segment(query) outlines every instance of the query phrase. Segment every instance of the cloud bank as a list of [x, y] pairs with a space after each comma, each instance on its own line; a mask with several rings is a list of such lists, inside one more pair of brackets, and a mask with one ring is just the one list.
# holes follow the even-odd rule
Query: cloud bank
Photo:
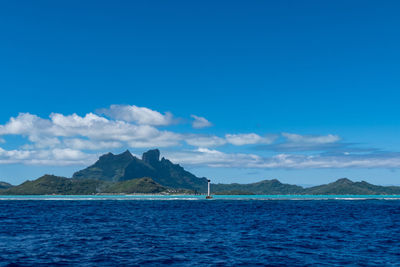
[[389, 153], [363, 154], [362, 155], [345, 153], [338, 155], [322, 155], [318, 154], [314, 155], [280, 154], [268, 157], [263, 157], [255, 154], [233, 153], [226, 153], [216, 150], [204, 148], [200, 148], [196, 150], [170, 153], [168, 154], [169, 158], [177, 162], [189, 165], [200, 166], [233, 168], [251, 168], [274, 169], [305, 169], [348, 168], [400, 168], [400, 153]]
[[[176, 162], [188, 165], [214, 167], [284, 169], [329, 168], [400, 168], [400, 153], [385, 152], [374, 149], [362, 149], [351, 144], [342, 142], [342, 138], [334, 134], [320, 135], [302, 135], [294, 133], [268, 134], [246, 133], [228, 133], [221, 135], [180, 132], [176, 126], [178, 120], [169, 112], [160, 112], [144, 107], [124, 105], [112, 105], [108, 108], [100, 110], [96, 113], [89, 113], [82, 116], [75, 114], [66, 115], [58, 113], [51, 113], [47, 119], [28, 113], [20, 113], [16, 117], [12, 117], [4, 124], [0, 126], [0, 164], [71, 165], [86, 165], [93, 162], [100, 154], [113, 150], [132, 148], [142, 149], [155, 148], [163, 148], [164, 154]], [[192, 127], [196, 129], [211, 127], [211, 123], [203, 117], [192, 115]], [[14, 145], [6, 141], [9, 136], [18, 136], [23, 140], [23, 144]], [[237, 153], [231, 151], [243, 151]]]

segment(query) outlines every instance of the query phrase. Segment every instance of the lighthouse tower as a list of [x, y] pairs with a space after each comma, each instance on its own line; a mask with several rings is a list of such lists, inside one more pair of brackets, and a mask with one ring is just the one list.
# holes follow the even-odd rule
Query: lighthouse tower
[[207, 199], [212, 199], [212, 196], [210, 194], [210, 182], [212, 181], [208, 180], [207, 179], [208, 183], [208, 192], [206, 198]]

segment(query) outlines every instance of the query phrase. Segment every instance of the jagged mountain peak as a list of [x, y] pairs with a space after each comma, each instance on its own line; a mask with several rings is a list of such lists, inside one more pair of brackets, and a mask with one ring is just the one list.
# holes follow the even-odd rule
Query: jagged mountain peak
[[92, 165], [88, 167], [73, 174], [73, 178], [80, 179], [88, 178], [109, 181], [118, 181], [124, 174], [125, 169], [135, 158], [128, 150], [120, 154], [115, 155], [112, 153], [108, 153], [103, 155]]
[[118, 154], [114, 154], [110, 152], [107, 153], [100, 156], [99, 159], [100, 160], [118, 159], [123, 158], [132, 158], [134, 157], [129, 150], [126, 150], [125, 152]]
[[126, 151], [120, 154], [121, 155], [128, 155], [132, 156], [131, 152], [127, 149]]
[[152, 149], [154, 150], [150, 150], [142, 154], [142, 160], [146, 163], [151, 165], [152, 167], [155, 163], [156, 165], [160, 160], [159, 161], [160, 155], [160, 151], [157, 149]]

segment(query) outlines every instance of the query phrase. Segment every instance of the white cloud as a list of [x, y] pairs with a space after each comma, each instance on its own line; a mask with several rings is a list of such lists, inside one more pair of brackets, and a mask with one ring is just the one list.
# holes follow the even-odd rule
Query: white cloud
[[211, 127], [212, 125], [213, 124], [206, 119], [207, 118], [196, 116], [197, 115], [192, 115], [190, 116], [194, 119], [192, 123], [192, 127], [196, 129], [206, 128], [207, 127]]
[[0, 125], [0, 135], [12, 134], [17, 135], [34, 135], [39, 133], [37, 132], [42, 132], [47, 129], [51, 127], [51, 121], [43, 119], [35, 115], [28, 113], [20, 113], [16, 118], [12, 117], [6, 125]]
[[76, 138], [71, 138], [73, 139], [65, 139], [64, 142], [65, 146], [73, 149], [82, 150], [98, 150], [114, 148], [119, 148], [123, 146], [123, 144], [119, 142], [115, 141], [98, 141], [96, 142], [88, 140]]
[[293, 151], [291, 152], [298, 151], [326, 151], [332, 149], [337, 149], [341, 147], [346, 147], [350, 144], [342, 143], [340, 142], [341, 138], [339, 136], [330, 134], [326, 135], [302, 135], [290, 133], [281, 133], [282, 137], [284, 137], [285, 141], [281, 143], [275, 144], [266, 148], [277, 151]]
[[14, 164], [18, 163], [30, 165], [48, 165], [55, 166], [78, 165], [87, 165], [93, 163], [97, 159], [98, 155], [92, 154], [87, 154], [77, 150], [69, 149], [61, 149], [39, 150], [5, 150], [2, 148], [0, 148], [0, 164]]
[[239, 146], [253, 144], [270, 144], [277, 138], [274, 136], [265, 136], [263, 137], [258, 135], [254, 133], [250, 133], [248, 134], [226, 134], [225, 137], [227, 141], [228, 142], [234, 145]]
[[276, 168], [299, 169], [322, 168], [400, 168], [400, 155], [394, 155], [389, 153], [387, 154], [371, 154], [350, 156], [345, 154], [338, 156], [308, 155], [280, 154], [266, 160], [263, 164], [259, 165], [260, 168]]
[[142, 125], [164, 126], [173, 124], [173, 115], [167, 111], [165, 114], [161, 114], [160, 112], [152, 110], [148, 108], [144, 107], [140, 107], [133, 105], [111, 105], [109, 109], [103, 109], [99, 111], [109, 117], [117, 120], [121, 120], [127, 122], [133, 122]]
[[[52, 113], [50, 116], [52, 123], [56, 126], [60, 127], [60, 130], [70, 130], [73, 131], [79, 129], [86, 128], [90, 128], [99, 125], [107, 124], [110, 121], [105, 118], [92, 113], [89, 113], [82, 117], [76, 114], [69, 115], [67, 116], [57, 113]], [[63, 135], [69, 135], [68, 131], [66, 131]]]
[[254, 162], [262, 162], [262, 158], [256, 155], [248, 154], [232, 154], [226, 153], [216, 150], [205, 148], [200, 148], [190, 151], [183, 151], [179, 152], [165, 153], [167, 157], [173, 161], [181, 164], [206, 166], [211, 167], [223, 167], [242, 168], [246, 168], [250, 164]]
[[[31, 142], [33, 142], [35, 147], [53, 147], [60, 144], [58, 138], [83, 139], [81, 142], [75, 141], [67, 141], [62, 144], [89, 149], [95, 148], [97, 146], [104, 148], [108, 145], [112, 148], [116, 147], [117, 143], [126, 143], [133, 147], [159, 146], [162, 147], [177, 145], [182, 138], [180, 134], [175, 133], [168, 131], [161, 131], [154, 127], [149, 125], [137, 125], [121, 121], [110, 120], [92, 113], [87, 114], [83, 117], [76, 114], [66, 115], [55, 113], [50, 114], [50, 119], [43, 119], [28, 113], [21, 113], [15, 118], [11, 118], [9, 122], [0, 126], [0, 135], [18, 135], [27, 136]], [[91, 142], [84, 141], [88, 138]], [[32, 148], [32, 145], [27, 146]]]
[[211, 147], [220, 146], [226, 144], [226, 140], [217, 136], [211, 135], [210, 136], [204, 135], [190, 135], [185, 138], [185, 142], [190, 145], [192, 146], [203, 147]]
[[54, 137], [41, 136], [31, 135], [30, 137], [29, 135], [29, 140], [35, 144], [32, 147], [40, 148], [55, 147], [61, 144], [60, 140], [58, 138]]
[[142, 138], [134, 138], [131, 140], [126, 143], [128, 143], [130, 147], [145, 148], [170, 147], [173, 146], [177, 146], [179, 145], [181, 140], [182, 140], [182, 135], [180, 134], [175, 133], [167, 131], [158, 131], [158, 130], [150, 134], [149, 132], [149, 135]]
[[340, 141], [340, 137], [336, 135], [329, 134], [329, 135], [322, 136], [308, 135], [302, 135], [290, 133], [282, 133], [282, 137], [283, 136], [290, 142], [294, 143], [311, 144], [327, 144], [334, 143]]
[[184, 165], [204, 166], [213, 167], [240, 168], [284, 169], [307, 169], [318, 168], [322, 169], [349, 168], [400, 168], [400, 153], [373, 154], [355, 155], [346, 155], [326, 156], [318, 154], [314, 155], [280, 154], [269, 157], [263, 157], [254, 154], [234, 153], [225, 153], [220, 151], [204, 148], [200, 148], [196, 150], [166, 153], [167, 157]]

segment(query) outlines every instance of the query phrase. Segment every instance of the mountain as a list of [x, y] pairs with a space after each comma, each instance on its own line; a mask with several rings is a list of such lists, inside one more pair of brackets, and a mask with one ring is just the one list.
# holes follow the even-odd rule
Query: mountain
[[0, 190], [3, 189], [7, 189], [13, 187], [13, 185], [9, 184], [10, 183], [0, 181]]
[[94, 179], [106, 181], [118, 181], [125, 173], [125, 169], [134, 159], [134, 157], [128, 150], [123, 153], [118, 155], [116, 155], [109, 153], [101, 156], [98, 161], [94, 164], [84, 169], [73, 174], [72, 178], [79, 179]]
[[128, 151], [118, 155], [110, 153], [101, 156], [96, 163], [80, 171], [76, 172], [73, 176], [74, 179], [94, 179], [112, 182], [125, 181], [145, 177], [150, 177], [156, 182], [164, 186], [174, 188], [187, 189], [196, 191], [205, 192], [207, 185], [207, 179], [197, 177], [180, 166], [164, 158], [160, 159], [160, 152], [157, 148], [143, 153], [142, 160], [134, 156]]
[[243, 193], [249, 192], [253, 194], [266, 195], [284, 195], [299, 194], [303, 193], [303, 188], [296, 185], [284, 184], [275, 179], [272, 180], [266, 180], [254, 183], [246, 184], [240, 184], [236, 183], [230, 184], [213, 184], [211, 189], [215, 192], [221, 192], [218, 194], [224, 193], [228, 194], [232, 194], [236, 192], [240, 192], [240, 194], [245, 194]]
[[[159, 149], [154, 149], [156, 150], [151, 150], [143, 154], [142, 161], [149, 165], [154, 169], [155, 173], [153, 177], [151, 176], [155, 181], [165, 186], [176, 188], [181, 188], [194, 190], [202, 192], [205, 192], [207, 187], [207, 178], [200, 178], [187, 171], [182, 167], [178, 164], [173, 163], [167, 159], [163, 158], [159, 161], [160, 154]], [[123, 179], [131, 179], [130, 177], [136, 174], [132, 172], [129, 165], [126, 171], [126, 177]]]
[[354, 182], [346, 178], [342, 178], [332, 183], [327, 184], [304, 189], [303, 194], [318, 195], [396, 195], [400, 194], [400, 187], [396, 186], [381, 186], [373, 185], [364, 181], [360, 182]]

